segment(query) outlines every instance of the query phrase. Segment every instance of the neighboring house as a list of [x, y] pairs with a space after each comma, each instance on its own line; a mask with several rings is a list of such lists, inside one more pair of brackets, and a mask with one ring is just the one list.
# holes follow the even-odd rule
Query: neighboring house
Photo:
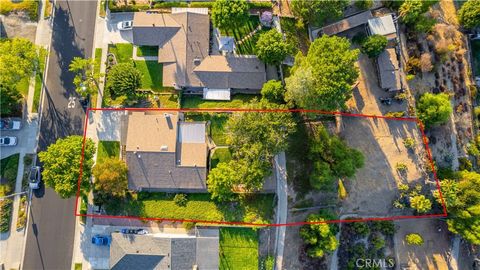
[[[256, 57], [246, 57], [234, 55], [209, 55], [210, 47], [210, 20], [208, 14], [202, 9], [185, 9], [177, 8], [171, 14], [159, 13], [135, 12], [133, 22], [133, 44], [137, 46], [158, 46], [159, 50], [158, 57], [158, 62], [163, 64], [163, 86], [172, 87], [190, 92], [207, 92], [212, 89], [230, 93], [231, 89], [248, 90], [260, 90], [266, 81], [265, 64]], [[246, 79], [243, 84], [229, 84], [230, 79], [225, 79], [226, 83], [222, 83], [219, 88], [219, 79], [211, 79], [218, 76], [239, 77]], [[228, 95], [204, 95], [204, 98], [209, 99], [219, 98], [224, 100]], [[219, 70], [215, 68], [216, 61], [225, 68]], [[234, 64], [227, 67], [223, 66], [230, 63]], [[251, 68], [247, 72], [245, 67]]]
[[207, 143], [206, 122], [184, 122], [182, 113], [174, 112], [165, 113], [155, 112], [130, 112], [127, 120], [125, 153], [124, 157], [128, 166], [128, 188], [134, 190], [143, 190], [167, 192], [207, 192], [206, 185], [208, 150]]
[[387, 91], [398, 91], [402, 89], [402, 86], [400, 78], [400, 73], [399, 64], [396, 52], [394, 48], [387, 48], [380, 54], [376, 60], [377, 61], [379, 82], [381, 88]]
[[351, 16], [332, 24], [326, 26], [322, 28], [313, 29], [311, 32], [312, 41], [322, 35], [326, 35], [330, 36], [335, 35], [339, 35], [349, 30], [357, 27], [364, 26], [369, 20], [373, 18], [373, 16], [370, 10]]
[[112, 240], [110, 248], [110, 269], [115, 270], [129, 270], [133, 269], [152, 270], [204, 270], [219, 269], [219, 229], [196, 229], [196, 235], [178, 234], [167, 234], [127, 235], [119, 233], [112, 233]]

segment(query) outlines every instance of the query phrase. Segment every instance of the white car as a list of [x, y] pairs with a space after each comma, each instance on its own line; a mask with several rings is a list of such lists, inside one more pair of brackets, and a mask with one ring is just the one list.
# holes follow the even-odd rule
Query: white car
[[8, 136], [4, 136], [0, 137], [0, 146], [15, 146], [17, 143], [17, 139], [16, 137]]
[[117, 24], [117, 28], [122, 31], [125, 30], [131, 30], [133, 26], [133, 21], [122, 21]]

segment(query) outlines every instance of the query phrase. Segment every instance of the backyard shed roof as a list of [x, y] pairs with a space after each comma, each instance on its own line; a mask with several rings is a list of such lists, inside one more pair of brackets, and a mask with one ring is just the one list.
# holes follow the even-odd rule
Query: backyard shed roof
[[[370, 10], [363, 12], [350, 17], [344, 19], [337, 22], [321, 28], [320, 32], [326, 35], [334, 35], [345, 31], [353, 28], [367, 23], [369, 19], [373, 18], [373, 16]], [[319, 34], [318, 32], [317, 35]]]
[[231, 98], [231, 93], [230, 89], [216, 89], [204, 88], [203, 93], [203, 99], [208, 100], [230, 100]]
[[376, 34], [389, 37], [396, 37], [396, 29], [395, 24], [393, 20], [393, 16], [394, 15], [390, 14], [385, 16], [375, 18], [368, 20], [368, 24], [371, 34]]
[[401, 90], [401, 85], [400, 76], [399, 65], [395, 49], [390, 48], [385, 50], [378, 56], [377, 60], [379, 75], [380, 84], [381, 88], [386, 90], [393, 91]]

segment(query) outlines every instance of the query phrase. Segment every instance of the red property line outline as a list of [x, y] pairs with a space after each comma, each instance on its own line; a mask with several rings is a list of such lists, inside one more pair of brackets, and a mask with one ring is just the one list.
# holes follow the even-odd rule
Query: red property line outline
[[[123, 219], [133, 219], [147, 221], [187, 222], [193, 222], [205, 224], [220, 225], [236, 225], [266, 227], [291, 226], [296, 226], [308, 224], [320, 224], [374, 221], [387, 221], [408, 219], [448, 217], [446, 206], [434, 165], [432, 155], [428, 144], [428, 140], [425, 134], [424, 125], [419, 119], [412, 117], [395, 117], [361, 114], [349, 113], [333, 111], [309, 110], [301, 109], [241, 109], [237, 108], [209, 109], [203, 109], [199, 108], [194, 109], [186, 108], [182, 109], [158, 108], [87, 108], [84, 127], [82, 150], [80, 165], [80, 171], [77, 183], [76, 201], [74, 211], [75, 216], [98, 218]], [[247, 222], [225, 221], [211, 221], [191, 219], [152, 218], [129, 216], [121, 216], [90, 214], [83, 214], [77, 213], [80, 191], [80, 185], [83, 172], [83, 164], [86, 138], [89, 116], [90, 111], [165, 111], [188, 112], [287, 112], [314, 113], [324, 115], [337, 115], [355, 117], [392, 120], [399, 121], [415, 122], [419, 127], [429, 162], [433, 173], [443, 210], [443, 214], [429, 214], [414, 216], [410, 215], [404, 216], [378, 217], [337, 220], [332, 220], [316, 222], [297, 222], [280, 224], [276, 223], [270, 224], [264, 224]]]

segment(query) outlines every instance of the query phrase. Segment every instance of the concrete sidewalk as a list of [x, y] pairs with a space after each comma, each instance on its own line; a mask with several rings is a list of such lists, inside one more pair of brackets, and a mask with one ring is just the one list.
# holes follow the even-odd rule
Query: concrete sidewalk
[[[287, 221], [288, 199], [287, 196], [287, 174], [285, 153], [282, 152], [274, 157], [275, 174], [277, 181], [277, 192], [276, 190], [278, 201], [277, 200], [276, 218], [276, 224], [285, 224]], [[284, 246], [286, 227], [284, 226], [276, 226], [275, 249], [275, 257], [276, 255], [275, 264], [275, 270], [282, 270], [283, 260]]]

